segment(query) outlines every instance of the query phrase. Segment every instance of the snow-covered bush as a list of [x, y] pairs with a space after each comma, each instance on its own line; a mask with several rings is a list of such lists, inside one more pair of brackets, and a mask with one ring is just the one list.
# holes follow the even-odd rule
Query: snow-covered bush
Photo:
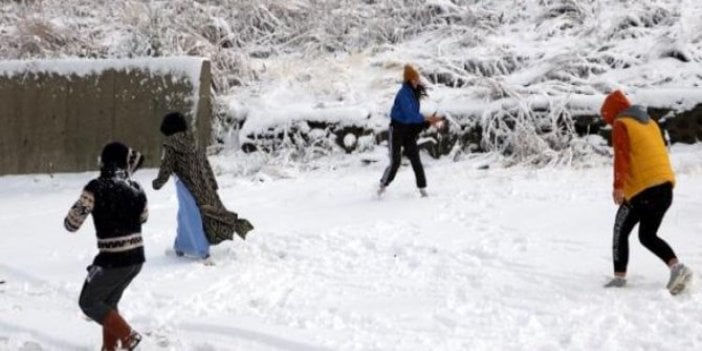
[[508, 156], [512, 156], [515, 162], [526, 162], [539, 165], [548, 164], [561, 161], [561, 152], [569, 148], [571, 142], [575, 136], [571, 116], [563, 104], [547, 106], [535, 106], [523, 101], [517, 100], [508, 105], [503, 105], [485, 111], [482, 123], [484, 130], [482, 142], [485, 149], [498, 151]]
[[[574, 143], [574, 115], [567, 109], [572, 98], [591, 97], [586, 115], [595, 115], [602, 95], [618, 87], [635, 97], [643, 89], [697, 89], [702, 78], [698, 68], [702, 57], [702, 2], [689, 0], [503, 0], [472, 1], [458, 0], [125, 0], [20, 0], [0, 2], [0, 57], [8, 59], [66, 57], [125, 57], [187, 55], [203, 56], [212, 60], [216, 141], [236, 148], [246, 136], [238, 135], [253, 120], [265, 117], [272, 103], [279, 110], [289, 106], [289, 126], [298, 123], [300, 110], [315, 110], [319, 104], [337, 107], [362, 105], [373, 114], [366, 129], [375, 129], [387, 115], [402, 64], [410, 62], [418, 66], [432, 88], [431, 96], [446, 114], [471, 115], [482, 105], [484, 142], [481, 148], [509, 153], [516, 160], [546, 164], [555, 158], [549, 150], [561, 153]], [[532, 95], [545, 98], [549, 113], [542, 113], [527, 102]], [[301, 146], [293, 139], [280, 138], [274, 148]], [[343, 138], [326, 144], [334, 150], [344, 151]], [[512, 101], [506, 110], [494, 109], [495, 103], [506, 99]], [[674, 99], [656, 102], [659, 107], [674, 107]], [[244, 107], [238, 110], [230, 108], [234, 102]]]

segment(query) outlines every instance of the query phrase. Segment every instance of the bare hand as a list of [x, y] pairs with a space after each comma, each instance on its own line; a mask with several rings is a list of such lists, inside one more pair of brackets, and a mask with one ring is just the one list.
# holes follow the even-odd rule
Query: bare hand
[[612, 193], [612, 196], [615, 204], [620, 205], [624, 203], [624, 194], [622, 189], [614, 189]]
[[433, 125], [434, 124], [441, 122], [444, 119], [441, 117], [436, 116], [436, 114], [434, 114], [426, 118], [426, 119], [429, 123]]

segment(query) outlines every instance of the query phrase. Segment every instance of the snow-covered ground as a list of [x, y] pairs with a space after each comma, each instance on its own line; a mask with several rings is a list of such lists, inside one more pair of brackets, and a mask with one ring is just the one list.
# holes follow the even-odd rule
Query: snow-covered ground
[[[492, 161], [484, 156], [468, 157], [460, 162], [434, 161], [425, 156], [431, 197], [419, 198], [410, 168], [405, 165], [381, 201], [371, 195], [386, 161], [382, 161], [365, 166], [359, 161], [330, 162], [315, 170], [268, 166], [256, 174], [242, 176], [220, 175], [221, 193], [225, 203], [258, 226], [247, 241], [226, 242], [212, 249], [215, 267], [165, 254], [174, 239], [177, 204], [173, 184], [156, 193], [148, 186], [156, 171], [142, 170], [135, 177], [148, 188], [151, 217], [145, 228], [147, 264], [122, 298], [121, 311], [137, 330], [147, 334], [142, 350], [697, 350], [702, 349], [702, 294], [697, 287], [674, 298], [664, 288], [669, 273], [662, 263], [640, 246], [633, 234], [629, 286], [616, 291], [601, 288], [611, 273], [611, 229], [616, 208], [610, 200], [611, 166], [604, 162], [589, 168], [481, 168]], [[73, 235], [62, 229], [63, 217], [93, 173], [56, 175], [12, 176], [0, 177], [0, 279], [7, 282], [0, 285], [0, 350], [96, 350], [101, 343], [99, 326], [83, 317], [76, 302], [89, 263], [96, 251], [92, 223], [88, 223]], [[670, 242], [682, 260], [699, 273], [702, 269], [700, 201], [702, 168], [701, 146], [674, 146], [672, 154], [678, 178], [674, 203], [662, 226], [661, 235]], [[212, 160], [220, 167], [242, 161], [237, 155]]]

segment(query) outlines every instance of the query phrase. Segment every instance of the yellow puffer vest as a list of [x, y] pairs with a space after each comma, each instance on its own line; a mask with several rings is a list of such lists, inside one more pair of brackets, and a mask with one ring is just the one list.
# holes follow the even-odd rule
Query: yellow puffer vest
[[656, 122], [649, 119], [647, 123], [642, 123], [635, 119], [625, 116], [618, 116], [616, 121], [624, 124], [626, 128], [630, 143], [629, 152], [629, 171], [627, 177], [625, 178], [623, 190], [625, 199], [630, 200], [645, 189], [668, 182], [675, 183], [675, 177], [669, 160], [667, 151], [659, 128]]

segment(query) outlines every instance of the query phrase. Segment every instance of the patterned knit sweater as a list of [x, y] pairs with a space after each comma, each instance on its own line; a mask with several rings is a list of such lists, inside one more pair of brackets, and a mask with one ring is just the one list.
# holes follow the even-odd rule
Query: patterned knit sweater
[[79, 199], [71, 208], [64, 221], [64, 225], [67, 230], [73, 232], [77, 231], [86, 219], [88, 215], [92, 214], [96, 231], [99, 253], [95, 258], [93, 264], [105, 268], [122, 267], [145, 262], [141, 226], [148, 219], [147, 197], [138, 183], [129, 179], [125, 170], [112, 169], [102, 170], [99, 177], [91, 181], [85, 186]]

